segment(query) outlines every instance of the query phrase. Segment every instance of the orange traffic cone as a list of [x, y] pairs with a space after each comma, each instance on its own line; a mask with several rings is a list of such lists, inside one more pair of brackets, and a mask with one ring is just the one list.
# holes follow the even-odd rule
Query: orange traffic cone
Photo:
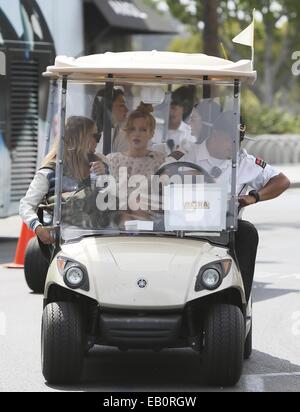
[[35, 233], [32, 231], [23, 223], [20, 236], [19, 239], [16, 250], [15, 258], [13, 263], [5, 264], [4, 267], [7, 268], [17, 269], [20, 268], [20, 269], [24, 268], [25, 251], [28, 243], [34, 236], [35, 238]]

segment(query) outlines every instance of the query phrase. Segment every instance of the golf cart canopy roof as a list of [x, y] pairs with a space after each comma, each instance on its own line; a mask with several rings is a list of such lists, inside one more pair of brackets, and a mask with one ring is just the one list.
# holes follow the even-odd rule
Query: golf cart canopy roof
[[93, 80], [106, 78], [109, 74], [117, 78], [124, 77], [131, 79], [154, 79], [158, 80], [158, 78], [175, 79], [181, 78], [195, 80], [207, 75], [210, 79], [220, 79], [224, 80], [239, 79], [244, 82], [248, 83], [252, 83], [256, 80], [257, 74], [252, 67], [252, 62], [249, 60], [243, 60], [235, 62], [203, 54], [190, 54], [169, 52], [149, 51], [144, 52], [130, 52], [114, 53], [108, 52], [104, 54], [93, 55], [77, 58], [78, 59], [64, 56], [58, 56], [55, 61], [55, 65], [48, 67], [44, 76], [52, 78], [58, 78], [62, 76], [67, 76], [72, 80]]

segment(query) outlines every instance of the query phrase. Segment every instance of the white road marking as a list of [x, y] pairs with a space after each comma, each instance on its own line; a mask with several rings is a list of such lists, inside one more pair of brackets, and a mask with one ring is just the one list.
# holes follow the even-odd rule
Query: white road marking
[[292, 278], [290, 279], [300, 280], [300, 274], [298, 273], [286, 274], [282, 274], [274, 272], [257, 272], [255, 275], [254, 279], [257, 280], [262, 280], [270, 278], [274, 278], [274, 280], [282, 280]]
[[[272, 377], [270, 378], [277, 377], [294, 376], [299, 376], [300, 378], [300, 372], [279, 372], [277, 373], [271, 373], [259, 374], [255, 374], [243, 375], [244, 378], [255, 377], [267, 378]], [[300, 369], [300, 366], [299, 367]]]
[[264, 379], [267, 378], [288, 377], [299, 377], [299, 386], [300, 384], [300, 372], [293, 372], [287, 373], [289, 372], [281, 373], [271, 373], [261, 374], [247, 375], [243, 375], [241, 378], [241, 382], [243, 385], [246, 391], [251, 392], [265, 392], [265, 388]]
[[267, 272], [259, 272], [255, 274], [254, 278], [255, 280], [260, 279], [264, 279], [274, 277], [278, 277], [282, 275], [279, 273], [271, 272], [273, 273]]
[[4, 312], [0, 312], [0, 336], [6, 336], [6, 316]]
[[291, 274], [287, 275], [283, 275], [279, 277], [282, 279], [294, 278], [300, 280], [300, 274]]
[[246, 392], [265, 392], [265, 389], [264, 382], [263, 378], [258, 375], [244, 375], [241, 380], [245, 389]]
[[297, 337], [300, 336], [300, 311], [297, 311], [292, 314], [291, 318], [294, 322], [292, 326], [292, 332], [293, 336]]

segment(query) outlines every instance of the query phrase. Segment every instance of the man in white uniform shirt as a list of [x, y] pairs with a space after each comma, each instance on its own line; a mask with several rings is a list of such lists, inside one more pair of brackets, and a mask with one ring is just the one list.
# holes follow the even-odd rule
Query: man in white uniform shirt
[[[111, 151], [114, 153], [127, 151], [128, 147], [128, 142], [126, 137], [126, 133], [122, 130], [129, 110], [126, 105], [125, 96], [123, 89], [115, 87], [113, 90], [112, 101], [112, 111], [111, 115], [112, 125], [112, 132]], [[98, 133], [103, 133], [104, 123], [105, 107], [104, 100], [105, 92], [105, 88], [101, 88], [96, 95], [93, 103], [92, 114], [92, 119], [96, 122], [97, 128]], [[103, 139], [102, 138], [96, 152], [103, 153]]]
[[167, 156], [174, 151], [179, 149], [188, 152], [191, 144], [197, 141], [192, 135], [191, 126], [183, 120], [185, 110], [185, 106], [186, 102], [179, 97], [176, 90], [172, 95], [169, 117], [169, 121], [167, 135], [164, 143], [162, 140], [163, 131], [158, 128], [154, 137], [151, 145], [151, 149], [161, 151]]
[[[238, 154], [237, 185], [237, 191], [240, 196], [246, 195], [249, 187], [257, 191], [261, 190], [272, 178], [281, 175], [277, 170], [260, 159], [248, 154], [244, 148]], [[221, 180], [223, 181], [227, 179], [230, 183], [230, 176], [232, 165], [231, 160], [225, 159], [221, 159], [219, 155], [213, 152], [217, 147], [214, 142], [215, 137], [213, 136], [202, 144], [194, 144], [191, 151], [180, 158], [180, 161], [185, 161], [201, 165], [216, 181]], [[241, 196], [239, 201], [242, 201]], [[171, 159], [172, 155], [168, 158]]]
[[167, 143], [171, 152], [178, 149], [182, 147], [184, 149], [184, 145], [188, 143], [192, 143], [196, 140], [191, 137], [191, 128], [188, 124], [183, 121], [184, 105], [182, 101], [173, 99], [171, 103], [169, 121], [169, 128], [167, 138]]
[[[171, 154], [168, 159], [168, 164], [177, 161], [194, 163], [199, 165], [209, 173], [217, 182], [227, 180], [230, 184], [230, 176], [232, 165], [231, 155], [232, 153], [232, 136], [237, 133], [234, 128], [234, 113], [228, 112], [220, 115], [213, 124], [213, 128], [209, 138], [201, 144], [194, 144], [188, 154], [181, 151], [177, 151]], [[290, 185], [289, 179], [284, 175], [262, 160], [250, 155], [244, 150], [240, 150], [238, 156], [237, 179], [237, 192], [239, 196], [240, 209], [259, 202], [273, 199], [281, 195]], [[258, 234], [256, 228], [249, 222], [239, 220], [238, 225], [238, 230], [236, 234], [235, 251], [243, 277], [247, 301], [250, 297], [253, 279], [258, 242]]]

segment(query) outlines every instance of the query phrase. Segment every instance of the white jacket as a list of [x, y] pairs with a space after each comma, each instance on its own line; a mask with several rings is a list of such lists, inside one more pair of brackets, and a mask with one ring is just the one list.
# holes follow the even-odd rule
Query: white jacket
[[24, 198], [20, 202], [19, 210], [19, 214], [23, 220], [31, 230], [35, 231], [37, 227], [41, 225], [38, 218], [37, 214], [37, 210], [40, 204], [45, 196], [49, 191], [50, 184], [47, 177], [50, 169], [42, 169], [37, 172], [33, 180], [30, 185], [28, 190]]

